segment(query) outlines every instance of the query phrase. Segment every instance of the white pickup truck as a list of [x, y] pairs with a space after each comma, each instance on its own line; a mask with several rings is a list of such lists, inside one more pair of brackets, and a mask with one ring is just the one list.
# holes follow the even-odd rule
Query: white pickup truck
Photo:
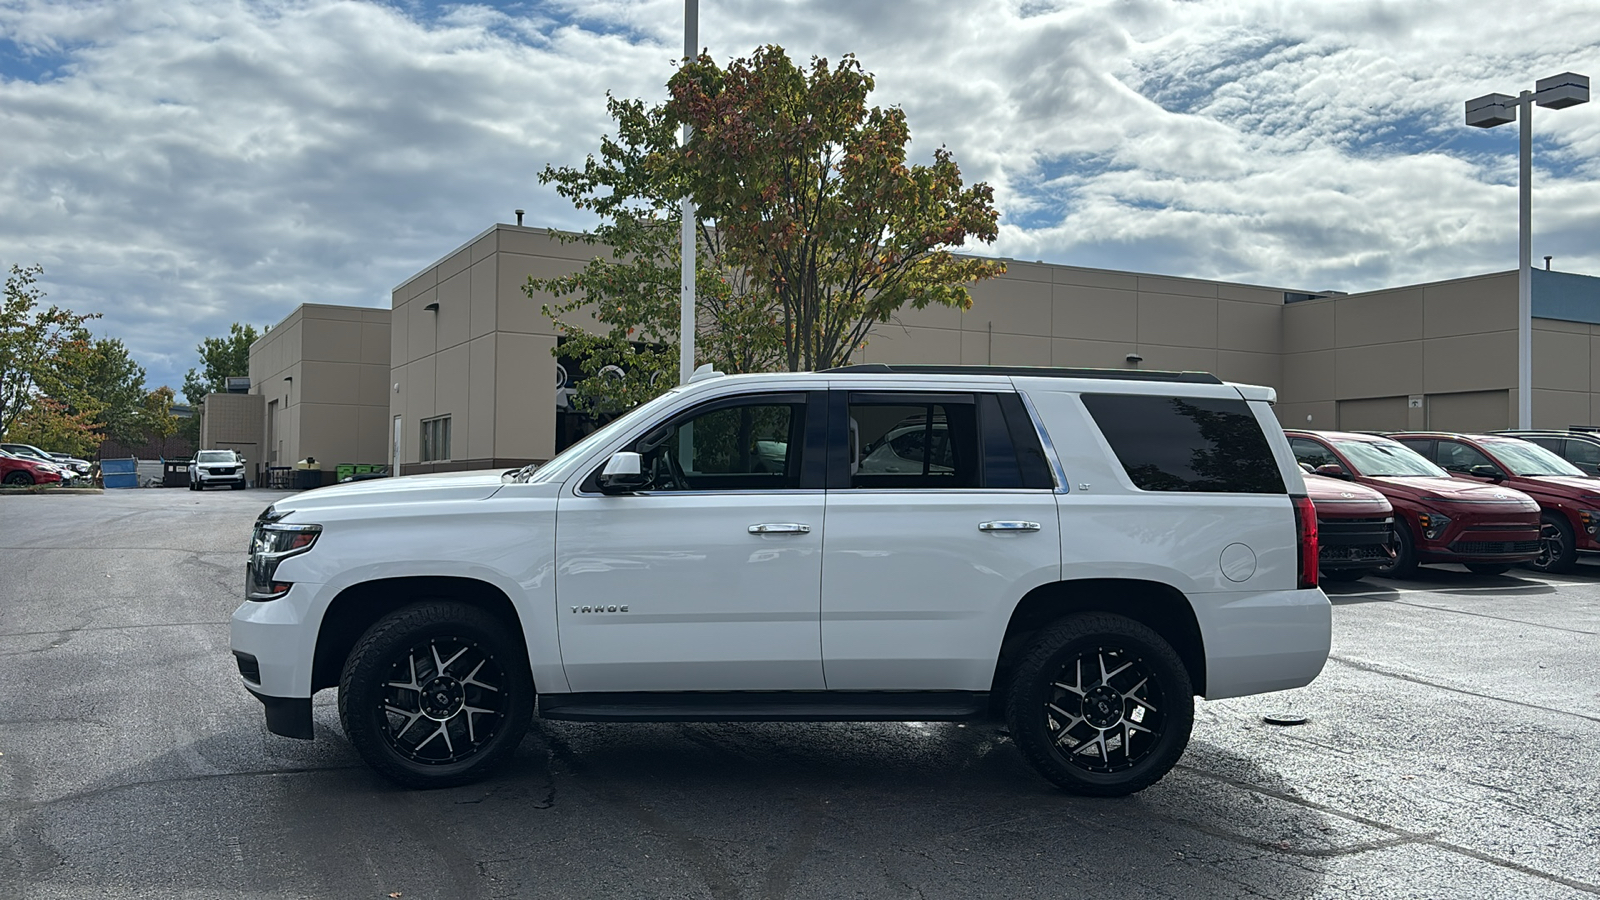
[[1316, 518], [1291, 451], [1270, 409], [1273, 391], [1188, 373], [864, 365], [823, 372], [701, 377], [635, 409], [538, 468], [399, 478], [330, 487], [278, 501], [259, 517], [249, 551], [247, 598], [232, 618], [232, 648], [246, 687], [264, 703], [270, 731], [311, 739], [313, 693], [337, 686], [342, 728], [369, 765], [402, 785], [457, 785], [488, 772], [519, 744], [533, 716], [580, 721], [949, 720], [1002, 715], [1022, 755], [1044, 776], [1072, 793], [1121, 796], [1153, 784], [1176, 763], [1190, 737], [1194, 695], [1217, 698], [1302, 687], [1320, 673], [1330, 647], [1330, 603], [1317, 585]]

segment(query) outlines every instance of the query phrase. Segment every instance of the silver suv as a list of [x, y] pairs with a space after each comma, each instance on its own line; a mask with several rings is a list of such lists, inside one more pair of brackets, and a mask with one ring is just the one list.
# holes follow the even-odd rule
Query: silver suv
[[1329, 653], [1331, 606], [1317, 584], [1316, 516], [1271, 405], [1272, 389], [1228, 384], [1206, 374], [876, 365], [821, 372], [699, 377], [622, 416], [536, 469], [397, 478], [329, 487], [280, 500], [261, 515], [252, 538], [246, 600], [233, 615], [232, 646], [246, 688], [263, 702], [270, 731], [311, 739], [314, 692], [337, 687], [340, 724], [356, 749], [375, 770], [406, 786], [441, 786], [476, 778], [511, 755], [534, 717], [582, 721], [941, 720], [1002, 717], [1018, 750], [1045, 777], [1072, 793], [1121, 796], [1155, 783], [1177, 762], [1189, 739], [1196, 695], [1219, 698], [1302, 687], [1318, 675]]

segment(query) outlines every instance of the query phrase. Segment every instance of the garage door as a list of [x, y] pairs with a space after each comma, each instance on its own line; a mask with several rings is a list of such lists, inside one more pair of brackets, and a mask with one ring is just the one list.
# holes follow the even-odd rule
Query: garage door
[[1430, 395], [1426, 398], [1428, 427], [1432, 430], [1463, 432], [1480, 432], [1507, 428], [1512, 426], [1509, 415], [1509, 391], [1468, 392]]
[[1406, 396], [1374, 398], [1339, 401], [1337, 409], [1338, 429], [1346, 431], [1401, 431], [1410, 429]]

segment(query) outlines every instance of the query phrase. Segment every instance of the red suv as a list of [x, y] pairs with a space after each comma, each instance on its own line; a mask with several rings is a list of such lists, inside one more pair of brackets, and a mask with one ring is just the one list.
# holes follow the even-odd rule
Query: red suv
[[1319, 571], [1322, 580], [1333, 582], [1354, 581], [1394, 563], [1394, 514], [1390, 502], [1380, 492], [1342, 480], [1308, 473], [1303, 480], [1316, 511], [1319, 542]]
[[1427, 459], [1388, 437], [1359, 433], [1287, 431], [1291, 447], [1299, 461], [1310, 465], [1318, 474], [1347, 479], [1379, 491], [1392, 503], [1396, 517], [1396, 555], [1392, 564], [1379, 570], [1380, 574], [1403, 577], [1412, 573], [1420, 562], [1460, 562], [1477, 574], [1500, 574], [1516, 564], [1536, 559], [1540, 549], [1540, 507], [1532, 498], [1516, 490], [1498, 485], [1470, 484], [1454, 478]]
[[1557, 573], [1569, 571], [1576, 566], [1578, 551], [1600, 551], [1600, 482], [1550, 451], [1520, 438], [1490, 435], [1471, 436], [1453, 433], [1419, 432], [1389, 435], [1458, 478], [1484, 483], [1503, 484], [1528, 494], [1538, 502], [1542, 511], [1541, 546], [1539, 554], [1530, 564], [1536, 570]]

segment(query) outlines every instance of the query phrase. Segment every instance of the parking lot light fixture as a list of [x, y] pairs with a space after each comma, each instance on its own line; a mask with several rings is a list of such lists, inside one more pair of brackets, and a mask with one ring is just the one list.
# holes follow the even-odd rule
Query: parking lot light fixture
[[1584, 75], [1568, 72], [1539, 80], [1534, 91], [1523, 90], [1516, 98], [1506, 94], [1493, 93], [1466, 101], [1466, 124], [1476, 127], [1491, 128], [1521, 119], [1519, 162], [1519, 234], [1517, 428], [1531, 429], [1531, 383], [1532, 379], [1531, 324], [1532, 315], [1531, 184], [1532, 129], [1531, 114], [1533, 104], [1556, 110], [1589, 102], [1589, 78]]

